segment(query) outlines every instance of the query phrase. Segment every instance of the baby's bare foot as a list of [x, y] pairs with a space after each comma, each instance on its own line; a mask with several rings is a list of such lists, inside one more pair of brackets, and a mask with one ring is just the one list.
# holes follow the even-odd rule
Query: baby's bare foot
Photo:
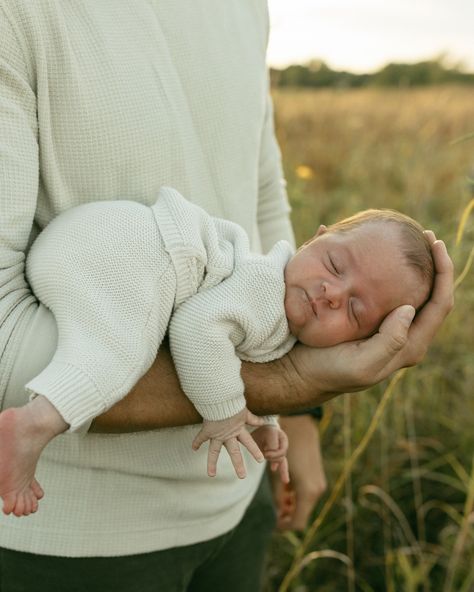
[[51, 404], [44, 397], [39, 398], [22, 408], [8, 409], [0, 414], [0, 496], [3, 500], [3, 513], [8, 514], [12, 513], [17, 516], [29, 515], [38, 509], [38, 500], [43, 497], [43, 490], [35, 478], [35, 472], [37, 463], [42, 450], [53, 437], [68, 427]]

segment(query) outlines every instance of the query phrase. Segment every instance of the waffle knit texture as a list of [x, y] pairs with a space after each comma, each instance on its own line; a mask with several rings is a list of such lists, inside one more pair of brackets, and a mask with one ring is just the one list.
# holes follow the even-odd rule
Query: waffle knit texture
[[156, 205], [150, 208], [132, 201], [102, 201], [77, 206], [57, 216], [38, 237], [28, 253], [26, 276], [36, 296], [53, 312], [58, 328], [58, 345], [51, 363], [25, 387], [30, 393], [47, 397], [75, 432], [127, 394], [153, 363], [174, 311], [170, 329], [170, 344], [176, 369], [183, 389], [204, 419], [217, 421], [233, 416], [245, 408], [244, 385], [240, 375], [241, 358], [256, 362], [267, 362], [285, 355], [297, 341], [290, 335], [283, 304], [285, 295], [284, 268], [294, 251], [287, 241], [279, 241], [267, 255], [252, 255], [245, 231], [234, 223], [213, 217], [197, 206], [188, 202], [173, 188], [161, 188]]
[[[292, 240], [279, 151], [275, 141], [265, 62], [268, 27], [267, 7], [264, 0], [154, 0], [112, 1], [0, 0], [0, 401], [3, 407], [22, 405], [28, 400], [24, 385], [47, 366], [56, 350], [57, 330], [53, 315], [37, 300], [25, 277], [25, 257], [35, 237], [60, 213], [87, 202], [125, 200], [152, 206], [162, 185], [171, 186], [212, 215], [239, 223], [249, 236], [252, 249], [268, 251], [278, 239]], [[227, 455], [221, 455], [215, 481], [206, 477], [206, 449], [194, 453], [190, 446], [199, 426], [132, 434], [66, 434], [55, 439], [44, 451], [38, 469], [38, 478], [47, 493], [37, 514], [21, 520], [0, 515], [0, 546], [23, 551], [64, 556], [126, 555], [190, 544], [216, 537], [237, 525], [258, 486], [263, 467], [247, 457], [248, 478], [237, 480]]]

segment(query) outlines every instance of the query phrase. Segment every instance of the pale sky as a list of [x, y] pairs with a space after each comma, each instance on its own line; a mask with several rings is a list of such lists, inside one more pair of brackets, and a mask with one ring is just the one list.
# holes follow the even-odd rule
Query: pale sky
[[369, 72], [377, 69], [389, 62], [414, 62], [432, 58], [445, 52], [452, 61], [462, 61], [470, 71], [474, 71], [474, 0], [268, 0], [272, 26], [268, 54], [268, 64], [279, 67], [294, 63], [304, 63], [315, 57], [324, 60], [334, 69], [345, 69], [356, 72]]

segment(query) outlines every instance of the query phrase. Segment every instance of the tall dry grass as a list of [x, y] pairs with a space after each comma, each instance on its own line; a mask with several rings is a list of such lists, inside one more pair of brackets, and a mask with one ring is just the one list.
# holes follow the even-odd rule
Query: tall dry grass
[[321, 428], [323, 449], [330, 486], [329, 491], [319, 505], [307, 532], [300, 536], [290, 533], [275, 536], [266, 590], [285, 592], [335, 591], [392, 592], [472, 592], [474, 588], [474, 275], [470, 266], [474, 241], [473, 203], [474, 191], [474, 91], [467, 88], [444, 87], [419, 90], [278, 91], [274, 96], [277, 128], [293, 210], [293, 220], [299, 244], [311, 235], [319, 223], [329, 223], [367, 207], [393, 207], [411, 215], [445, 241], [455, 263], [457, 277], [456, 304], [424, 362], [415, 368], [397, 373], [392, 380], [358, 395], [346, 395], [326, 405]]

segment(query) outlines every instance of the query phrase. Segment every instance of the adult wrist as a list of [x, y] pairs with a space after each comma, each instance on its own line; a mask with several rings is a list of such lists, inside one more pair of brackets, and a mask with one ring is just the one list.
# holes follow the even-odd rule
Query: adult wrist
[[323, 407], [319, 406], [313, 407], [303, 409], [299, 411], [295, 411], [290, 413], [285, 414], [286, 417], [293, 417], [297, 416], [306, 415], [310, 416], [314, 419], [318, 420], [318, 421], [322, 419], [324, 412]]
[[243, 363], [242, 368], [242, 375], [246, 388], [246, 397], [249, 410], [258, 415], [265, 415], [274, 414], [287, 415], [300, 412], [317, 406], [334, 396], [334, 394], [322, 392], [317, 385], [317, 377], [313, 380], [309, 376], [307, 380], [298, 371], [291, 356], [291, 352], [282, 358], [266, 364]]

